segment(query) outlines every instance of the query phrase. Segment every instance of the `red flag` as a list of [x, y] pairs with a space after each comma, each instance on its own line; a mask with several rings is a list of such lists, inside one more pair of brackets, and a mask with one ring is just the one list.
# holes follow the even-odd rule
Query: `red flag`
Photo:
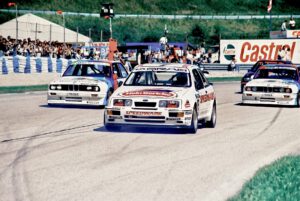
[[10, 7], [15, 6], [17, 4], [14, 2], [9, 2], [8, 5]]
[[267, 9], [268, 13], [270, 13], [272, 8], [272, 0], [269, 0], [269, 4]]
[[59, 15], [63, 14], [63, 11], [61, 10], [57, 10], [56, 14], [57, 13]]

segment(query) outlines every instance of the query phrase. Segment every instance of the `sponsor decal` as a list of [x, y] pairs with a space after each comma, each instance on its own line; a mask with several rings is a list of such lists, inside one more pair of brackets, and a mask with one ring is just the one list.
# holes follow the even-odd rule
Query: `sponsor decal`
[[215, 99], [215, 95], [214, 92], [200, 96], [200, 103], [202, 103], [210, 101]]
[[162, 113], [160, 112], [151, 112], [137, 111], [126, 111], [126, 115], [130, 115], [141, 116], [161, 116]]
[[146, 90], [139, 90], [124, 92], [120, 95], [126, 97], [139, 96], [156, 97], [161, 97], [165, 98], [176, 97], [176, 93], [170, 90], [148, 89], [144, 89]]
[[235, 46], [231, 44], [228, 44], [224, 49], [223, 53], [226, 60], [227, 59], [229, 61], [231, 61], [236, 54]]
[[246, 42], [242, 44], [242, 45], [240, 57], [240, 61], [244, 63], [249, 62], [247, 61], [255, 62], [259, 60], [276, 60], [278, 56], [279, 51], [284, 47], [290, 49], [291, 57], [292, 58], [293, 58], [294, 50], [295, 50], [296, 42], [292, 42], [291, 47], [289, 44], [281, 45], [282, 44], [275, 45], [275, 43], [273, 42], [268, 45], [253, 45], [249, 42]]
[[295, 30], [297, 31], [293, 31], [292, 34], [293, 36], [298, 37], [300, 36], [300, 30]]
[[[234, 54], [238, 64], [252, 64], [260, 60], [277, 60], [281, 49], [285, 49], [288, 53], [293, 63], [300, 63], [300, 40], [296, 39], [268, 39], [264, 40], [220, 40], [220, 49], [225, 51], [221, 51], [221, 55], [220, 59], [222, 64], [229, 64], [230, 60], [230, 56]], [[236, 47], [233, 52], [232, 46]], [[294, 30], [296, 35], [296, 33], [298, 30]], [[291, 35], [293, 33], [289, 30]]]

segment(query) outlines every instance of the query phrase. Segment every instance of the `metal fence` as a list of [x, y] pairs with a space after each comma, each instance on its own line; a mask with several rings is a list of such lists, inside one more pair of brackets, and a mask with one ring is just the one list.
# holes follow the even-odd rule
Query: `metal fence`
[[[118, 18], [137, 18], [168, 19], [197, 19], [214, 20], [218, 19], [229, 20], [236, 20], [263, 19], [269, 19], [271, 15], [161, 15], [141, 14], [116, 14], [115, 17]], [[57, 15], [56, 11], [48, 11], [28, 10], [19, 10], [17, 11], [22, 14], [29, 13], [38, 14]], [[75, 16], [81, 16], [100, 17], [99, 13], [91, 13], [69, 12], [64, 12], [64, 15]], [[274, 19], [284, 19], [289, 18], [292, 16], [295, 18], [300, 18], [300, 15], [272, 15], [271, 17]], [[17, 12], [15, 10], [7, 9], [0, 9], [1, 12], [8, 12], [13, 13]]]

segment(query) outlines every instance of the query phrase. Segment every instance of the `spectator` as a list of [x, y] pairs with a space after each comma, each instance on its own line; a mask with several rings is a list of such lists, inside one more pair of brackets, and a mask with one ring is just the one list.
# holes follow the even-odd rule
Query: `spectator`
[[281, 27], [281, 31], [286, 31], [286, 26], [287, 20], [286, 20], [282, 23]]
[[235, 63], [237, 62], [235, 57], [233, 57], [229, 65], [228, 66], [228, 71], [238, 71], [239, 72], [240, 68], [239, 70], [239, 66]]
[[160, 43], [160, 47], [161, 51], [165, 53], [166, 49], [166, 46], [168, 42], [168, 40], [165, 34], [164, 36], [160, 38], [159, 43]]
[[294, 30], [295, 28], [296, 23], [294, 19], [292, 18], [294, 17], [291, 17], [289, 23], [289, 29]]

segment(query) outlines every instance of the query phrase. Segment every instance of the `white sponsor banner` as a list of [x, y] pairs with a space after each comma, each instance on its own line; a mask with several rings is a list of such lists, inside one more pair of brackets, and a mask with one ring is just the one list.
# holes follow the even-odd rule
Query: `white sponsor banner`
[[243, 64], [252, 64], [260, 60], [275, 60], [278, 58], [278, 54], [281, 48], [285, 47], [290, 49], [290, 53], [291, 57], [293, 63], [300, 63], [300, 39], [266, 39], [262, 40], [220, 40], [220, 53], [221, 51], [220, 60], [221, 64], [229, 64], [234, 56], [238, 63]]
[[286, 37], [289, 38], [300, 38], [300, 30], [287, 30], [286, 33]]

